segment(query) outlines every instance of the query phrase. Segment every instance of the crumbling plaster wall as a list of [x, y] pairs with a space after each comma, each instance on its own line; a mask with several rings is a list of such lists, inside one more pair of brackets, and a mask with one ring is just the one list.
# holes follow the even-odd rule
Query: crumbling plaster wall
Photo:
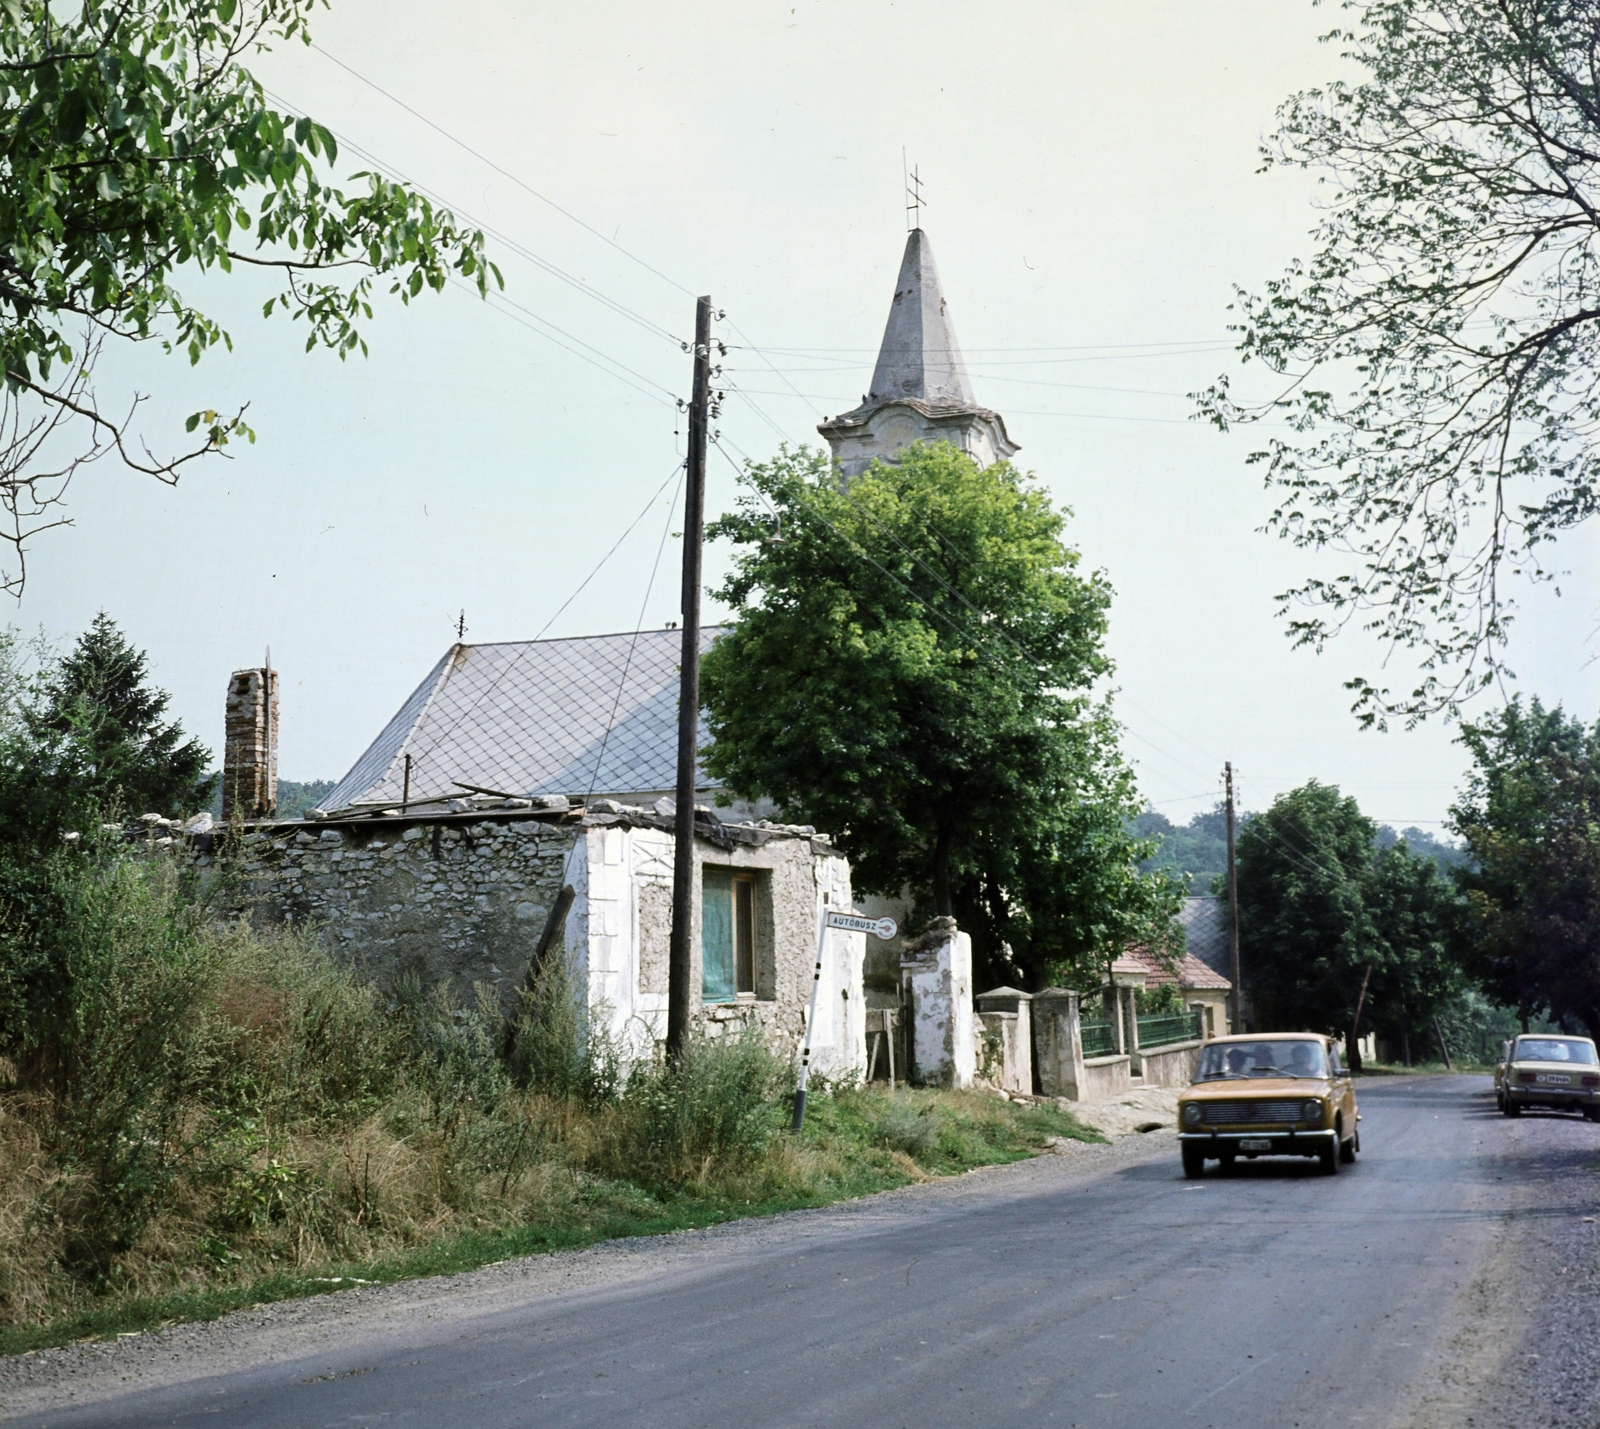
[[[329, 946], [365, 977], [388, 989], [409, 972], [426, 986], [447, 983], [457, 1003], [469, 1002], [475, 982], [498, 988], [508, 1002], [521, 985], [532, 950], [565, 877], [567, 860], [581, 833], [574, 823], [528, 819], [451, 825], [433, 823], [349, 825], [312, 831], [295, 825], [246, 833], [239, 847], [229, 902], [261, 924], [288, 922], [319, 925]], [[213, 870], [219, 854], [197, 854], [202, 870]]]
[[[674, 841], [670, 831], [622, 820], [585, 827], [586, 856], [574, 859], [576, 897], [566, 928], [568, 957], [593, 1006], [607, 1007], [614, 1036], [635, 1047], [665, 1038]], [[754, 1021], [765, 1028], [774, 1043], [792, 1052], [799, 1047], [811, 994], [817, 930], [823, 906], [850, 908], [849, 863], [804, 837], [787, 837], [752, 846], [736, 843], [728, 849], [701, 838], [695, 842], [695, 887], [708, 866], [756, 873], [759, 887], [755, 994], [722, 1004], [700, 1004], [698, 996], [702, 983], [700, 903], [697, 898], [691, 934], [691, 986], [704, 1023], [713, 1032]], [[824, 1076], [837, 1077], [865, 1072], [865, 1008], [862, 979], [866, 935], [833, 930], [828, 934], [813, 1045], [813, 1066]]]

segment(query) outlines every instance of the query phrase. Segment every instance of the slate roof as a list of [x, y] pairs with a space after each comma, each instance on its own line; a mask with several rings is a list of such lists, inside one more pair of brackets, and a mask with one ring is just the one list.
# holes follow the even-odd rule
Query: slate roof
[[[551, 640], [452, 646], [321, 805], [328, 811], [363, 805], [395, 806], [403, 799], [405, 755], [411, 758], [410, 803], [465, 797], [464, 785], [520, 797], [554, 794], [580, 797], [672, 789], [676, 781], [677, 707], [682, 632], [672, 629]], [[721, 632], [716, 626], [701, 630], [702, 654]], [[697, 788], [718, 788], [702, 770], [697, 772]], [[702, 722], [700, 744], [710, 738]]]
[[1207, 966], [1220, 978], [1227, 979], [1231, 964], [1226, 908], [1223, 900], [1207, 896], [1190, 896], [1185, 899], [1179, 913], [1179, 922], [1185, 933], [1188, 952]]

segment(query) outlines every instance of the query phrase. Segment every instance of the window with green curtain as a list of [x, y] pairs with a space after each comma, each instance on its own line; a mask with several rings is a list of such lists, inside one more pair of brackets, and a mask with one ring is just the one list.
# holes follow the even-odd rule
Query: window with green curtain
[[733, 1002], [736, 998], [733, 904], [733, 877], [729, 869], [704, 868], [702, 885], [702, 999], [708, 1003]]

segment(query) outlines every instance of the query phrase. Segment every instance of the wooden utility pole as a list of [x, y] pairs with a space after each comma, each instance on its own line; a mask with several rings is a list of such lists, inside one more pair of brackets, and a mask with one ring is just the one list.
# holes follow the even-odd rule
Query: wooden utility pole
[[1235, 841], [1236, 824], [1233, 774], [1230, 760], [1225, 764], [1227, 863], [1227, 890], [1229, 906], [1230, 972], [1232, 984], [1231, 999], [1231, 1031], [1237, 1034], [1244, 1031], [1242, 1015], [1242, 993]]
[[682, 648], [675, 807], [675, 852], [669, 966], [667, 1056], [674, 1060], [680, 1055], [687, 1035], [691, 1016], [691, 936], [695, 898], [694, 834], [699, 703], [700, 623], [704, 497], [709, 405], [711, 297], [697, 299], [692, 394], [689, 415], [682, 572]]

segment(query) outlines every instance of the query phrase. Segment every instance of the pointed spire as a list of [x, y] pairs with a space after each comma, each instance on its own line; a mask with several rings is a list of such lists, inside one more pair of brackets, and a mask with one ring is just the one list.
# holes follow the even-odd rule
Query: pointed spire
[[909, 233], [893, 300], [868, 399], [870, 403], [909, 397], [940, 405], [974, 407], [975, 402], [941, 288], [931, 246], [920, 227]]

